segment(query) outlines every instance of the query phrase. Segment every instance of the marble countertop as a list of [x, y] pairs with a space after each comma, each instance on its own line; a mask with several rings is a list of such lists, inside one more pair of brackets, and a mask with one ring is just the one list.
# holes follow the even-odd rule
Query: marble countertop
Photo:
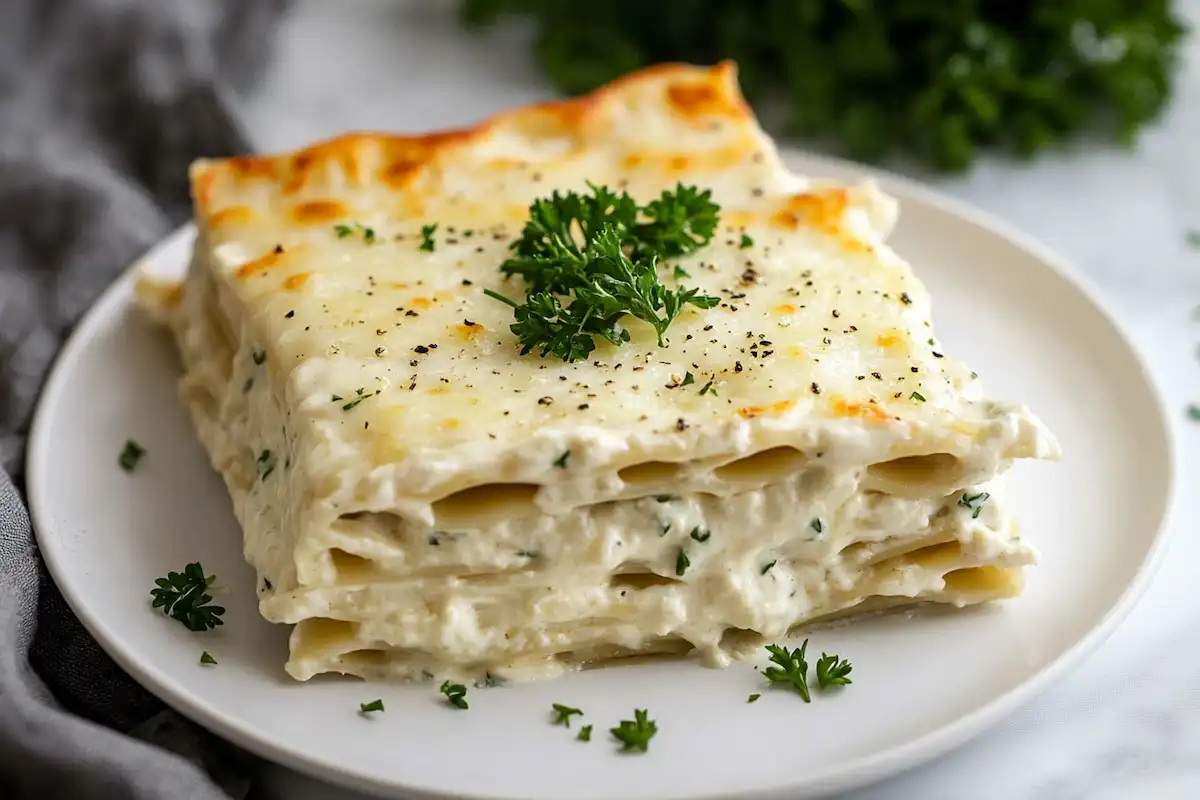
[[[855, 800], [958, 800], [1089, 800], [1200, 797], [1200, 539], [1194, 535], [1200, 498], [1191, 490], [1200, 475], [1200, 425], [1181, 420], [1184, 405], [1200, 398], [1200, 324], [1191, 314], [1200, 301], [1200, 251], [1187, 247], [1184, 230], [1200, 227], [1200, 37], [1188, 44], [1175, 102], [1162, 123], [1144, 134], [1135, 153], [1085, 143], [1028, 164], [988, 157], [966, 176], [929, 179], [937, 187], [1009, 220], [1065, 255], [1101, 290], [1148, 361], [1171, 408], [1180, 410], [1180, 501], [1167, 558], [1144, 598], [1114, 636], [1079, 668], [990, 732], [938, 761], [849, 796]], [[415, 131], [467, 124], [500, 109], [554, 96], [527, 55], [528, 29], [516, 24], [473, 36], [455, 26], [452, 1], [302, 0], [283, 28], [273, 64], [255, 95], [237, 100], [254, 145], [263, 150], [289, 149], [352, 128]], [[359, 796], [271, 767], [269, 796], [299, 800], [359, 800]], [[1178, 4], [1195, 26], [1200, 27], [1200, 0]]]

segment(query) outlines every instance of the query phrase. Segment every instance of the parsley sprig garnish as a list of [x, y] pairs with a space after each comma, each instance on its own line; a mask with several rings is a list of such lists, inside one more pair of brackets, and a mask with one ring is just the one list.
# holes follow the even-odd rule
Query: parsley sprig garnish
[[811, 698], [807, 680], [808, 664], [804, 657], [808, 642], [807, 638], [800, 647], [790, 651], [785, 647], [777, 645], [767, 645], [765, 649], [771, 654], [770, 661], [776, 665], [764, 669], [763, 674], [771, 683], [783, 685], [796, 691], [806, 703], [811, 702]]
[[852, 681], [848, 676], [852, 670], [852, 666], [848, 660], [840, 659], [836, 654], [830, 655], [823, 652], [816, 665], [816, 673], [819, 687], [823, 689], [837, 686], [851, 685]]
[[646, 753], [651, 738], [658, 732], [656, 722], [648, 719], [648, 712], [644, 709], [635, 709], [634, 720], [622, 720], [617, 727], [611, 728], [610, 731], [615, 738], [622, 743], [622, 751], [638, 750]]
[[167, 576], [155, 579], [156, 588], [151, 590], [152, 608], [161, 608], [163, 613], [180, 622], [191, 631], [199, 632], [214, 628], [224, 623], [220, 617], [226, 612], [224, 607], [211, 604], [212, 597], [206, 591], [213, 578], [206, 577], [201, 563], [194, 562], [186, 565], [183, 572], [168, 572]]
[[514, 323], [510, 326], [525, 354], [537, 349], [542, 357], [553, 355], [567, 362], [585, 358], [595, 349], [596, 338], [620, 345], [631, 338], [619, 321], [630, 315], [653, 326], [660, 346], [664, 346], [664, 333], [687, 304], [710, 309], [720, 301], [693, 288], [668, 289], [658, 280], [658, 260], [684, 255], [709, 243], [717, 227], [719, 210], [709, 191], [681, 185], [641, 208], [628, 194], [589, 184], [591, 195], [568, 192], [536, 200], [530, 207], [530, 217], [513, 248], [514, 254], [499, 267], [504, 274], [522, 276], [528, 284], [523, 304], [488, 289], [484, 293], [514, 308]]

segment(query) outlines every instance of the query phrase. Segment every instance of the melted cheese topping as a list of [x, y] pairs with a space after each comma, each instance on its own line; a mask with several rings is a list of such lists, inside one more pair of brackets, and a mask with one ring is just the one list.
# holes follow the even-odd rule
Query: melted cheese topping
[[[1010, 569], [1028, 561], [1024, 545], [981, 550], [927, 520], [950, 496], [994, 478], [1016, 458], [1058, 456], [1055, 440], [1023, 406], [987, 401], [973, 372], [943, 353], [932, 332], [928, 294], [885, 240], [895, 221], [896, 205], [871, 183], [847, 187], [789, 174], [744, 104], [729, 63], [709, 69], [671, 65], [637, 73], [582, 99], [511, 111], [471, 129], [416, 137], [352, 134], [287, 155], [198, 162], [191, 170], [199, 237], [184, 287], [142, 286], [142, 300], [173, 329], [186, 369], [180, 389], [215, 467], [224, 477], [246, 535], [246, 558], [273, 587], [262, 596], [267, 618], [301, 624], [293, 640], [293, 673], [302, 677], [324, 668], [371, 674], [409, 674], [412, 664], [533, 663], [568, 651], [576, 663], [610, 647], [651, 650], [667, 641], [718, 653], [727, 628], [775, 632], [876, 596], [986, 599], [1017, 591]], [[695, 286], [722, 299], [717, 308], [684, 310], [660, 347], [650, 327], [630, 319], [628, 345], [601, 344], [589, 360], [575, 363], [519, 355], [510, 308], [484, 295], [485, 288], [519, 299], [524, 285], [498, 272], [534, 198], [595, 183], [623, 189], [644, 203], [681, 181], [711, 190], [722, 211], [718, 235], [696, 254], [661, 265], [663, 283]], [[690, 580], [644, 595], [683, 616], [668, 626], [661, 610], [624, 615], [607, 579], [630, 563], [665, 578], [681, 543], [652, 533], [656, 526], [718, 525], [749, 518], [762, 534], [699, 549]], [[952, 558], [881, 567], [845, 559], [843, 549], [875, 535], [856, 510], [880, 495], [899, 506], [891, 534], [958, 543]], [[809, 515], [843, 515], [835, 536], [815, 547], [802, 536]], [[793, 587], [785, 602], [750, 579], [770, 551], [779, 553], [771, 581]], [[972, 590], [947, 584], [948, 572], [986, 567], [1002, 570]], [[479, 622], [483, 599], [511, 615]], [[438, 557], [407, 543], [438, 538]], [[796, 489], [819, 472], [819, 488]], [[507, 588], [481, 589], [482, 575]], [[561, 623], [555, 651], [545, 639]]]

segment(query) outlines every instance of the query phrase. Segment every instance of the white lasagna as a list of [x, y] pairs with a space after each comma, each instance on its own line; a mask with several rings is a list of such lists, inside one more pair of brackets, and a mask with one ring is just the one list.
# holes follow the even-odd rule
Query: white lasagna
[[[694, 653], [718, 665], [803, 626], [869, 610], [928, 601], [960, 606], [1014, 596], [1035, 554], [1004, 511], [1001, 477], [1015, 458], [1057, 458], [1058, 444], [1024, 406], [985, 400], [976, 374], [944, 353], [931, 328], [929, 297], [906, 263], [884, 243], [895, 221], [895, 204], [871, 183], [839, 185], [790, 174], [740, 97], [732, 64], [710, 68], [670, 65], [644, 70], [578, 99], [518, 109], [469, 129], [412, 137], [353, 133], [292, 154], [197, 162], [191, 174], [198, 235], [187, 279], [176, 287], [142, 281], [141, 300], [173, 333], [183, 363], [181, 394], [244, 530], [245, 556], [259, 575], [260, 612], [270, 621], [294, 626], [286, 670], [300, 681], [327, 671], [376, 678], [533, 678], [633, 655]], [[538, 197], [603, 185], [645, 203], [682, 183], [708, 191], [720, 210], [719, 229], [706, 246], [657, 265], [663, 285], [687, 284], [719, 299], [713, 307], [686, 306], [660, 340], [651, 326], [628, 317], [626, 343], [599, 342], [587, 359], [568, 361], [521, 352], [510, 308], [484, 292], [520, 297], [520, 281], [499, 271]]]

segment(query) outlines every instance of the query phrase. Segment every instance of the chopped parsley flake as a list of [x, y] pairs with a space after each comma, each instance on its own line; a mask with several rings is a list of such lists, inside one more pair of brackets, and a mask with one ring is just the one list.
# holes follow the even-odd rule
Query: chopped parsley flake
[[1200, 421], [1200, 406], [1193, 404], [1189, 404], [1186, 409], [1186, 413], [1190, 421]]
[[926, 398], [918, 392], [914, 391], [910, 394], [910, 399], [921, 403], [926, 402]]
[[699, 396], [703, 396], [707, 394], [712, 394], [714, 397], [718, 395], [717, 391], [713, 386], [713, 381], [709, 380], [701, 389], [699, 392]]
[[216, 659], [207, 651], [203, 651], [198, 662], [202, 665], [217, 665], [218, 663]]
[[561, 454], [553, 463], [554, 467], [562, 469], [567, 469], [567, 462], [571, 454], [571, 450], [568, 449]]
[[151, 590], [152, 608], [162, 608], [163, 613], [178, 621], [193, 632], [201, 632], [223, 624], [221, 617], [225, 612], [225, 607], [210, 605], [212, 598], [206, 591], [216, 576], [206, 577], [202, 565], [197, 561], [186, 565], [182, 572], [168, 572], [167, 576], [155, 579], [155, 588]]
[[373, 244], [376, 240], [376, 233], [373, 228], [367, 227], [355, 222], [353, 226], [345, 224], [337, 224], [333, 226], [334, 231], [339, 239], [345, 238], [353, 235], [356, 231], [360, 231], [364, 242], [368, 244]]
[[691, 371], [687, 371], [680, 385], [685, 386], [690, 385], [694, 383], [694, 377]]
[[690, 561], [683, 548], [680, 548], [676, 559], [675, 570], [677, 576], [683, 576], [690, 565]]
[[650, 740], [657, 734], [657, 726], [654, 720], [648, 720], [648, 712], [644, 709], [634, 709], [634, 720], [622, 720], [617, 727], [611, 728], [610, 731], [615, 738], [622, 743], [622, 752], [637, 750], [646, 753]]
[[536, 550], [531, 550], [523, 549], [517, 551], [517, 555], [521, 557], [532, 559], [540, 557], [540, 552]]
[[243, 385], [242, 392], [244, 394], [248, 393], [252, 388], [254, 386], [255, 380], [253, 376], [247, 378], [247, 379]]
[[582, 726], [576, 737], [577, 740], [585, 742], [590, 742], [593, 728], [593, 725], [590, 724]]
[[748, 249], [754, 245], [754, 240], [749, 236], [745, 234], [742, 234], [740, 240], [739, 249]]
[[118, 458], [118, 463], [121, 469], [126, 472], [132, 472], [137, 466], [146, 453], [146, 450], [136, 442], [132, 440], [127, 440]]
[[807, 678], [808, 665], [804, 657], [809, 640], [805, 639], [801, 646], [790, 651], [785, 647], [772, 644], [765, 648], [771, 655], [770, 660], [774, 665], [763, 670], [763, 675], [773, 684], [779, 684], [796, 691], [806, 703], [811, 702]]
[[959, 498], [958, 505], [966, 508], [972, 512], [971, 519], [978, 519], [984, 505], [991, 495], [985, 491], [972, 495], [965, 493]]
[[360, 714], [365, 716], [375, 712], [382, 712], [385, 710], [383, 701], [381, 699], [377, 699], [368, 703], [364, 703], [360, 704]]
[[680, 266], [674, 266], [673, 276], [676, 281], [691, 277], [689, 273]]
[[580, 709], [568, 706], [558, 703], [553, 703], [552, 708], [555, 716], [553, 724], [558, 725], [563, 725], [570, 728], [570, 718], [575, 715], [584, 715]]
[[466, 699], [467, 689], [463, 684], [452, 683], [448, 680], [441, 685], [439, 691], [446, 696], [449, 703], [455, 707], [464, 710], [468, 709], [468, 703]]
[[701, 526], [696, 526], [689, 534], [692, 539], [701, 543], [708, 541], [711, 536], [711, 531], [708, 529]]
[[760, 575], [765, 575], [775, 566], [777, 562], [776, 560], [773, 560], [762, 567]]
[[434, 239], [434, 235], [438, 227], [437, 223], [422, 226], [421, 233], [422, 241], [419, 250], [426, 252], [434, 252], [436, 244]]
[[254, 365], [261, 365], [267, 360], [267, 354], [265, 350], [254, 350], [251, 355]]
[[816, 665], [816, 673], [819, 687], [825, 689], [835, 686], [842, 686], [851, 684], [852, 680], [847, 677], [852, 670], [852, 666], [848, 660], [840, 659], [836, 654], [830, 655], [823, 652]]
[[810, 526], [815, 533], [821, 534], [824, 530], [824, 525], [822, 521], [819, 517], [815, 517], [810, 521]]
[[747, 703], [753, 703], [757, 701], [762, 695], [758, 693], [754, 693], [750, 694], [747, 700]]

